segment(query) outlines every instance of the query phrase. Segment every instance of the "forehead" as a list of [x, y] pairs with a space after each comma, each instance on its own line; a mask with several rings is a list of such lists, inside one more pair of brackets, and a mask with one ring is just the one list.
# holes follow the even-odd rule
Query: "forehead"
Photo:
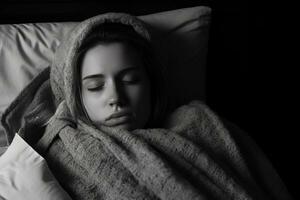
[[83, 58], [81, 69], [81, 77], [83, 77], [94, 74], [112, 75], [116, 74], [125, 69], [129, 67], [141, 67], [142, 62], [140, 57], [134, 48], [124, 44], [115, 42], [116, 43], [103, 44], [99, 44], [92, 48], [88, 50], [85, 54]]

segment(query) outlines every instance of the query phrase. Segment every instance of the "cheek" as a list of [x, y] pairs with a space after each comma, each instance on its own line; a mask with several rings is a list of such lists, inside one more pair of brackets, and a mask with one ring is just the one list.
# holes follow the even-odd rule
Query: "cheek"
[[101, 97], [100, 97], [97, 95], [91, 93], [85, 92], [82, 93], [83, 103], [85, 108], [91, 120], [95, 122], [104, 120], [105, 116], [103, 110], [104, 112], [104, 102]]
[[151, 106], [150, 90], [149, 86], [141, 86], [143, 87], [138, 87], [133, 90], [132, 90], [127, 93], [130, 100], [130, 105], [134, 111], [136, 115], [137, 125], [140, 129], [141, 128], [145, 125], [148, 120], [150, 116]]
[[142, 85], [144, 86], [139, 86], [135, 88], [129, 88], [126, 93], [127, 93], [127, 97], [130, 99], [130, 103], [132, 107], [138, 107], [143, 105], [147, 105], [149, 103], [150, 99], [150, 90], [148, 86]]

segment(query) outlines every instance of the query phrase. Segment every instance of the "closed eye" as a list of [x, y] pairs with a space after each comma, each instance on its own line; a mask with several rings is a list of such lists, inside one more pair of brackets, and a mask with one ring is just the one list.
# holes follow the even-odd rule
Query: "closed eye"
[[134, 78], [132, 79], [127, 79], [121, 80], [125, 83], [130, 84], [134, 84], [139, 82], [140, 80], [138, 78]]
[[100, 86], [87, 88], [88, 91], [93, 91], [91, 92], [95, 91], [99, 91], [103, 89], [104, 85], [105, 84], [101, 85]]
[[125, 74], [122, 74], [124, 75], [120, 77], [120, 78], [123, 83], [130, 84], [135, 84], [139, 82], [140, 82], [141, 78], [141, 73], [140, 75], [139, 71], [135, 70], [134, 71], [130, 71]]

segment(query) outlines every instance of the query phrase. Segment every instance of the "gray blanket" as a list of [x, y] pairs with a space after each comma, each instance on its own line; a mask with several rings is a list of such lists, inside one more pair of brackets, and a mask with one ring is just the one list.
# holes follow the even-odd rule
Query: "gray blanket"
[[[209, 108], [199, 101], [194, 101], [189, 104], [179, 107], [166, 120], [164, 128], [158, 129], [139, 129], [131, 132], [109, 128], [95, 129], [81, 121], [78, 121], [76, 128], [72, 121], [65, 102], [62, 102], [47, 128], [46, 132], [37, 145], [39, 150], [46, 158], [59, 181], [74, 199], [180, 199], [184, 200], [195, 199], [288, 199], [285, 189], [277, 175], [262, 154], [244, 133], [235, 131], [233, 136]], [[244, 155], [238, 145], [244, 142], [249, 146]], [[249, 166], [253, 166], [252, 172]]]

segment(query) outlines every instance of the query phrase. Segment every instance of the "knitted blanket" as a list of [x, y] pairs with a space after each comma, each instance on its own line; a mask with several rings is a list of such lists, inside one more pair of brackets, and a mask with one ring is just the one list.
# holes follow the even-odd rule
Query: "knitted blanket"
[[[251, 163], [255, 168], [251, 173], [246, 160], [249, 155], [263, 158], [262, 154], [245, 135], [231, 135], [215, 114], [205, 105], [198, 101], [194, 101], [189, 104], [180, 107], [167, 117], [164, 129], [139, 129], [130, 132], [111, 128], [96, 129], [80, 121], [75, 125], [72, 121], [65, 102], [61, 103], [54, 117], [49, 124], [44, 135], [37, 144], [38, 150], [42, 152], [59, 181], [69, 194], [75, 199], [180, 199], [185, 200], [198, 199], [289, 199], [277, 175], [265, 159], [257, 159], [262, 163]], [[241, 141], [235, 139], [245, 140], [245, 136], [252, 150], [243, 155], [238, 146]], [[257, 172], [268, 173], [268, 177], [256, 179], [252, 173]], [[239, 131], [233, 134], [241, 134]]]
[[[160, 199], [164, 200], [179, 199], [183, 200], [218, 199], [291, 199], [283, 183], [267, 159], [251, 139], [234, 125], [220, 118], [201, 101], [193, 101], [188, 104], [180, 106], [166, 117], [163, 127], [150, 129], [137, 129], [133, 131], [128, 131], [115, 128], [101, 127], [97, 129], [76, 118], [74, 95], [75, 88], [74, 79], [74, 65], [76, 65], [76, 53], [86, 35], [93, 30], [99, 24], [106, 22], [116, 22], [131, 25], [140, 34], [149, 40], [150, 36], [142, 22], [130, 15], [117, 13], [111, 13], [86, 20], [73, 29], [70, 35], [60, 46], [51, 67], [46, 69], [31, 82], [3, 114], [2, 122], [10, 142], [16, 131], [45, 158], [52, 172], [63, 187], [73, 199], [83, 200], [100, 199], [112, 200], [121, 199], [127, 200], [138, 199]], [[49, 120], [45, 125], [45, 119], [40, 119], [40, 115]]]
[[[30, 120], [19, 130], [19, 134], [39, 152], [46, 160], [52, 172], [63, 187], [73, 199], [206, 199], [291, 199], [284, 185], [270, 163], [252, 140], [243, 132], [227, 121], [223, 121], [204, 104], [199, 101], [194, 101], [177, 109], [167, 117], [164, 128], [158, 129], [138, 129], [130, 132], [111, 128], [96, 129], [87, 125], [81, 121], [75, 123], [71, 116], [64, 100], [58, 107], [55, 114], [44, 131], [36, 128], [36, 121]], [[7, 131], [11, 130], [13, 126], [7, 126], [11, 118], [18, 119], [14, 114], [19, 113], [12, 105], [12, 113], [6, 112], [2, 122], [5, 126]], [[33, 102], [40, 102], [36, 99], [45, 99], [47, 88], [47, 81], [38, 90]], [[19, 102], [23, 103], [28, 98], [20, 98]]]

